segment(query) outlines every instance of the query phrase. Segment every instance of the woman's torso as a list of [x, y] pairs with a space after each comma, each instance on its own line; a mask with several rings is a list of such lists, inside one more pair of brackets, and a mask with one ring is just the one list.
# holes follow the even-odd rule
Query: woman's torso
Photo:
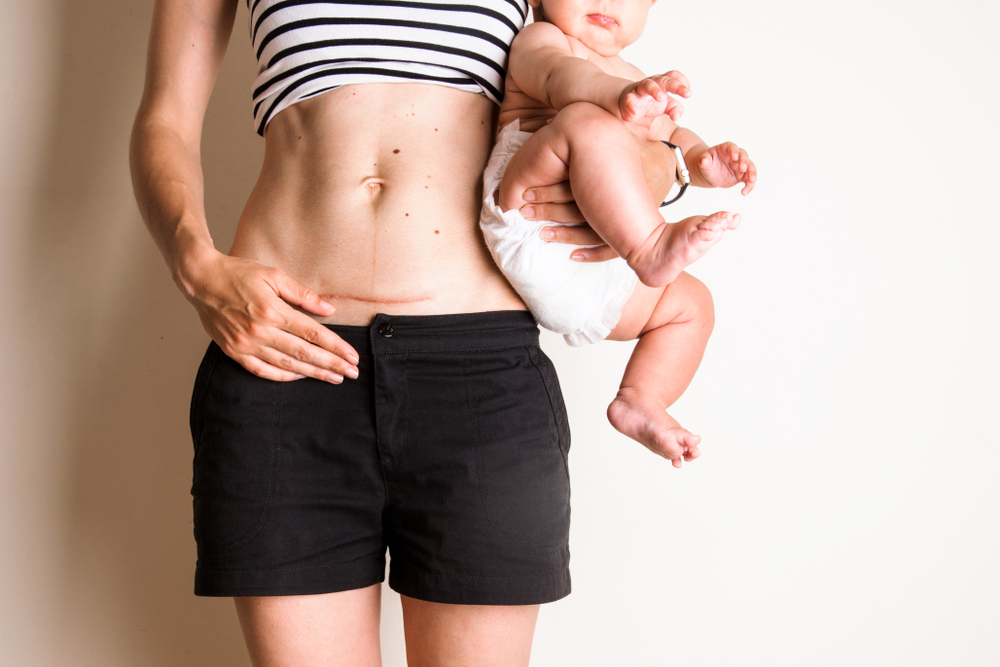
[[[491, 259], [478, 230], [482, 173], [492, 145], [495, 121], [491, 76], [498, 87], [506, 46], [523, 21], [526, 5], [520, 0], [480, 0], [472, 5], [437, 3], [295, 3], [255, 0], [251, 9], [251, 28], [260, 68], [255, 100], [259, 129], [267, 121], [265, 158], [262, 172], [241, 218], [231, 253], [280, 268], [318, 292], [338, 309], [331, 322], [366, 325], [376, 313], [430, 314], [525, 308]], [[418, 83], [366, 83], [348, 86], [359, 62], [341, 57], [383, 59], [392, 45], [391, 58], [411, 56], [435, 76], [451, 67], [466, 80], [457, 87]], [[342, 85], [319, 95], [308, 86]], [[470, 80], [482, 82], [482, 94], [468, 92]], [[386, 11], [403, 26], [383, 26]], [[290, 96], [307, 96], [282, 109]], [[378, 66], [393, 71], [392, 59]], [[351, 25], [343, 24], [345, 12], [351, 15]]]
[[295, 105], [275, 117], [266, 132], [266, 152], [262, 172], [242, 215], [231, 253], [280, 268], [318, 292], [339, 311], [330, 321], [346, 324], [367, 324], [376, 313], [430, 314], [525, 308], [498, 270], [483, 242], [478, 227], [481, 198], [481, 176], [493, 139], [492, 103], [480, 95], [424, 84], [366, 84], [343, 87]]

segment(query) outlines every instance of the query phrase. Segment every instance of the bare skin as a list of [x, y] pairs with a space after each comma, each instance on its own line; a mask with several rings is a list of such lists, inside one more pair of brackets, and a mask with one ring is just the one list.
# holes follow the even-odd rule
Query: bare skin
[[[130, 162], [138, 207], [179, 288], [196, 309], [205, 328], [225, 353], [256, 375], [280, 382], [308, 376], [337, 384], [357, 376], [357, 353], [320, 322], [368, 325], [375, 313], [434, 314], [525, 308], [490, 259], [477, 228], [482, 171], [492, 143], [495, 109], [485, 97], [439, 86], [410, 84], [348, 86], [292, 106], [276, 116], [266, 130], [266, 155], [262, 172], [239, 223], [236, 239], [228, 255], [214, 248], [204, 210], [200, 144], [205, 111], [229, 40], [239, 0], [158, 0], [154, 11], [145, 90], [132, 135]], [[379, 587], [323, 595], [238, 598], [236, 606], [254, 666], [337, 664], [352, 667], [378, 666]], [[403, 601], [411, 665], [476, 664], [467, 659], [482, 647], [493, 647], [491, 667], [526, 665], [538, 607], [468, 607]], [[529, 216], [569, 223], [582, 219], [565, 182], [535, 188]], [[576, 251], [583, 261], [601, 261], [615, 256], [588, 228], [558, 229], [548, 241], [599, 245]], [[664, 153], [652, 149], [643, 154], [648, 161], [669, 172]]]
[[[236, 598], [235, 604], [252, 663], [256, 667], [327, 667], [331, 665], [358, 667], [377, 667], [382, 664], [378, 638], [381, 586], [375, 585], [362, 589], [322, 595]], [[409, 667], [527, 667], [538, 610], [538, 605], [503, 607], [430, 603], [402, 596], [407, 658]]]
[[652, 0], [626, 0], [611, 5], [594, 0], [529, 0], [535, 10], [544, 9], [544, 20], [527, 27], [513, 42], [500, 123], [518, 121], [521, 130], [534, 133], [509, 161], [496, 198], [501, 210], [523, 209], [527, 195], [537, 184], [568, 180], [580, 209], [598, 235], [625, 259], [645, 286], [635, 289], [611, 338], [623, 340], [639, 338], [618, 394], [607, 411], [613, 427], [679, 466], [700, 456], [700, 438], [681, 427], [666, 411], [688, 386], [701, 360], [714, 320], [711, 297], [704, 285], [682, 272], [740, 222], [740, 216], [724, 212], [667, 223], [663, 222], [643, 146], [664, 138], [681, 147], [696, 187], [730, 187], [741, 184], [745, 196], [756, 183], [756, 168], [745, 152], [730, 141], [710, 148], [691, 132], [675, 124], [683, 109], [673, 95], [688, 97], [691, 93], [686, 77], [676, 71], [649, 78], [617, 55], [641, 35]]

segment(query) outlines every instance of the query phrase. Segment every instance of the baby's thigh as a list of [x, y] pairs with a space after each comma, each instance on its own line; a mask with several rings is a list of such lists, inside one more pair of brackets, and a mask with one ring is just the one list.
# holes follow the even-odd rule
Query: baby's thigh
[[619, 321], [608, 336], [608, 340], [624, 341], [635, 340], [648, 329], [654, 312], [661, 297], [666, 287], [649, 287], [638, 281], [633, 291], [622, 311]]
[[621, 341], [632, 340], [653, 329], [677, 322], [699, 321], [711, 328], [714, 324], [714, 308], [709, 290], [701, 281], [683, 271], [675, 281], [664, 287], [651, 288], [638, 282], [623, 310], [620, 319], [607, 339]]
[[568, 164], [559, 156], [559, 149], [564, 140], [551, 124], [540, 129], [527, 139], [511, 158], [506, 168], [498, 190], [497, 203], [503, 211], [520, 208], [528, 202], [522, 198], [525, 191], [532, 188], [551, 185], [569, 180]]

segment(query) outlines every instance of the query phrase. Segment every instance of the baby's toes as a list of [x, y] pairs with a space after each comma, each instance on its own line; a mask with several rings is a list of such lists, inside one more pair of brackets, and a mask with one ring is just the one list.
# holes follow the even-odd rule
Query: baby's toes
[[720, 230], [727, 230], [734, 229], [738, 224], [738, 214], [735, 215], [728, 212], [717, 212], [706, 218], [706, 222], [711, 221], [713, 228]]
[[706, 218], [698, 224], [697, 228], [700, 230], [718, 231], [724, 229], [726, 222], [725, 218], [718, 217], [718, 213]]
[[720, 232], [721, 231], [710, 229], [698, 229], [693, 236], [694, 240], [699, 243], [711, 243], [716, 239]]

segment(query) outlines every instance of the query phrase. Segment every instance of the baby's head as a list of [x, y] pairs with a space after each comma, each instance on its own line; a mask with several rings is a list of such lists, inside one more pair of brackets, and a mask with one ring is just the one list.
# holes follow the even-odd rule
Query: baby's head
[[536, 20], [544, 20], [555, 25], [564, 33], [577, 39], [590, 49], [603, 56], [617, 55], [620, 51], [637, 40], [643, 32], [648, 13], [655, 0], [528, 0]]

